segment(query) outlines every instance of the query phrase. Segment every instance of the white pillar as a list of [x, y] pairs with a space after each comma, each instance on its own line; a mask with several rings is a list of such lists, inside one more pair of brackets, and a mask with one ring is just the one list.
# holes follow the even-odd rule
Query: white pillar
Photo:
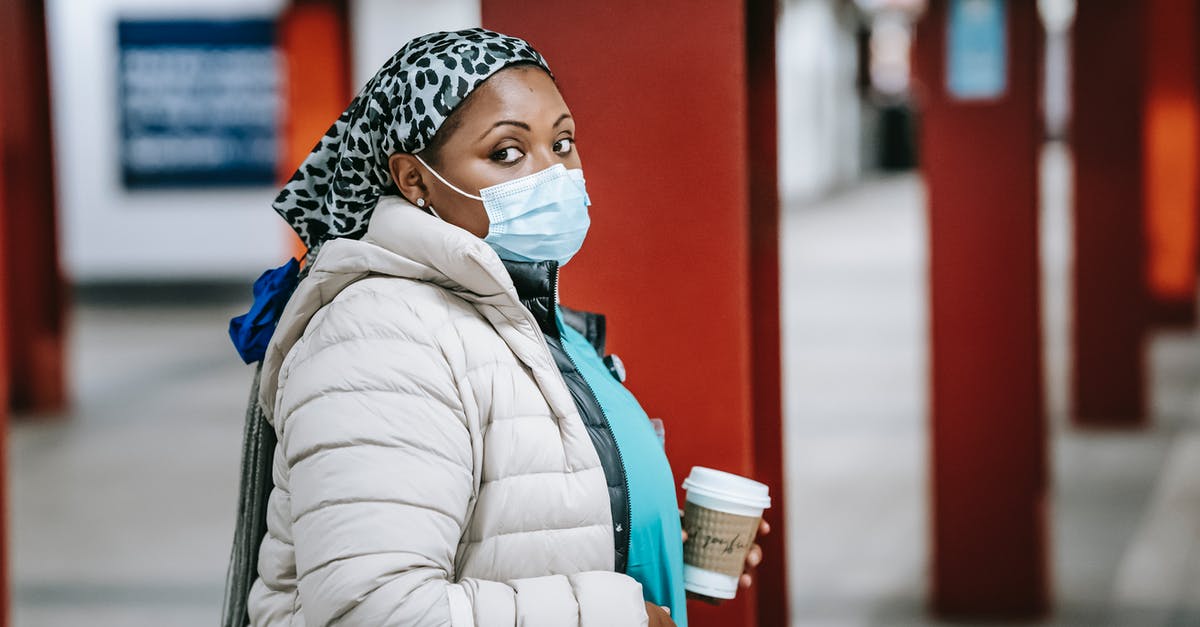
[[481, 26], [480, 0], [440, 0], [433, 2], [426, 0], [352, 0], [350, 14], [352, 67], [355, 90], [371, 78], [383, 63], [412, 38], [434, 31], [466, 29]]

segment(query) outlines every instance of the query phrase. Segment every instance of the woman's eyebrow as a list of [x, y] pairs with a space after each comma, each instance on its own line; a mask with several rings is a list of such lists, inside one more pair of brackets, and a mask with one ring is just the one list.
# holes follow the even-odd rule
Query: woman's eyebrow
[[531, 127], [526, 123], [514, 120], [502, 120], [495, 123], [482, 134], [479, 139], [482, 139], [488, 135], [491, 131], [500, 126], [507, 125], [515, 126], [523, 129], [527, 131], [531, 131]]
[[[509, 125], [521, 128], [527, 131], [531, 131], [531, 127], [527, 123], [515, 120], [501, 120], [496, 122], [481, 135], [479, 139], [486, 137], [491, 131], [500, 126]], [[553, 127], [557, 127], [564, 121], [572, 118], [571, 113], [563, 113], [554, 123]]]

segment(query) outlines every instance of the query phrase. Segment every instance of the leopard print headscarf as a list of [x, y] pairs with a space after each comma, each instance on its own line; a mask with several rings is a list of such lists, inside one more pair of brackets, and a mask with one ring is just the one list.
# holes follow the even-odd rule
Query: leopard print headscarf
[[545, 59], [524, 40], [479, 28], [465, 30], [426, 34], [407, 43], [370, 79], [311, 152], [273, 202], [274, 209], [292, 226], [309, 250], [310, 262], [323, 242], [337, 237], [360, 238], [366, 231], [368, 222], [380, 196], [394, 188], [388, 169], [388, 157], [397, 152], [416, 153], [424, 149], [452, 111], [487, 78], [508, 65], [530, 61], [550, 72]]

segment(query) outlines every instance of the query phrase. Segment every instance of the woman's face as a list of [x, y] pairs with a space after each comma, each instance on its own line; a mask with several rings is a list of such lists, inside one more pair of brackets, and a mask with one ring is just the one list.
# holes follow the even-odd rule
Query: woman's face
[[[442, 129], [450, 131], [434, 156], [427, 149], [421, 156], [448, 181], [466, 192], [477, 195], [480, 189], [538, 172], [560, 162], [569, 169], [582, 167], [574, 141], [575, 125], [568, 109], [552, 79], [543, 70], [529, 66], [516, 66], [499, 71], [476, 88]], [[411, 155], [399, 153], [388, 159], [391, 173], [402, 195], [412, 202], [423, 197], [427, 207], [431, 205], [441, 218], [464, 229], [481, 238], [487, 236], [489, 221], [481, 201], [465, 197], [442, 183]]]

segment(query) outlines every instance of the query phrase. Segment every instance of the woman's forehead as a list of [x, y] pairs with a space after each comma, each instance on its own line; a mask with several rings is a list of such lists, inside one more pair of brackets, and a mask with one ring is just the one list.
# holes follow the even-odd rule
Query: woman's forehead
[[522, 121], [531, 125], [554, 124], [562, 114], [569, 110], [554, 82], [545, 72], [533, 67], [520, 66], [500, 71], [484, 82], [468, 100], [464, 109], [464, 126], [480, 127], [493, 125], [497, 121], [507, 119]]

